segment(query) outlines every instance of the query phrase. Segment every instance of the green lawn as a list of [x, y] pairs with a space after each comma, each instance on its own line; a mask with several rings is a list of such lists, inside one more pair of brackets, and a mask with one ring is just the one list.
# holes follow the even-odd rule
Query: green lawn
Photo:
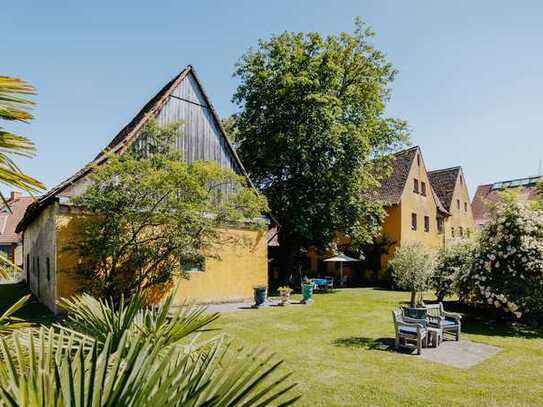
[[[487, 318], [464, 315], [464, 338], [501, 347], [503, 351], [474, 368], [463, 370], [432, 363], [414, 356], [392, 352], [393, 333], [391, 310], [407, 299], [409, 294], [376, 289], [350, 289], [327, 294], [317, 294], [312, 305], [297, 305], [224, 313], [216, 325], [237, 342], [253, 347], [262, 347], [285, 360], [283, 371], [294, 371], [293, 380], [299, 384], [297, 391], [303, 395], [299, 405], [315, 406], [543, 406], [543, 331], [493, 322]], [[19, 316], [38, 323], [49, 323], [54, 319], [46, 308], [36, 303], [30, 303], [19, 312]], [[22, 285], [0, 285], [0, 313], [26, 292]]]
[[465, 315], [463, 338], [500, 347], [502, 351], [488, 360], [470, 369], [462, 370], [426, 361], [411, 355], [397, 353], [389, 349], [393, 339], [393, 326], [391, 320], [391, 310], [409, 297], [406, 293], [374, 289], [350, 289], [328, 294], [316, 295], [312, 306], [295, 305], [237, 312], [224, 313], [217, 323], [229, 336], [244, 344], [266, 348], [285, 360], [284, 369], [294, 371], [294, 380], [300, 384], [298, 390], [303, 396], [300, 405], [313, 406], [498, 406], [543, 406], [543, 331], [500, 324], [484, 319]]

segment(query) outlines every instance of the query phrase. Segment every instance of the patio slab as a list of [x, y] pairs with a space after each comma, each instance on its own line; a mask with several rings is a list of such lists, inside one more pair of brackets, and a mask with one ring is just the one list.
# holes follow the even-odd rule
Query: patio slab
[[477, 365], [498, 353], [502, 349], [497, 347], [485, 344], [463, 340], [458, 342], [454, 341], [445, 341], [437, 348], [426, 348], [422, 349], [421, 358], [430, 361], [458, 368], [466, 369]]

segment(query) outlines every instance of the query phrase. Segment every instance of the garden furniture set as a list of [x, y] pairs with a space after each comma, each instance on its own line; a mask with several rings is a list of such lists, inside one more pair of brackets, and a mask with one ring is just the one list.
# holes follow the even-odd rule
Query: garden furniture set
[[397, 309], [392, 312], [395, 330], [395, 348], [412, 344], [416, 346], [419, 355], [422, 348], [430, 346], [437, 347], [441, 344], [446, 334], [453, 335], [456, 341], [460, 341], [461, 325], [461, 315], [444, 311], [442, 303], [425, 305], [421, 308], [414, 308], [404, 307]]

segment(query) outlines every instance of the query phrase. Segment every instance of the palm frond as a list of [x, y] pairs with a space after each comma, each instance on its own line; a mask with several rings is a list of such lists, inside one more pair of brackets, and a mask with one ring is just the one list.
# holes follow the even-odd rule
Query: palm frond
[[23, 273], [23, 269], [18, 266], [5, 256], [0, 254], [0, 279], [7, 279], [19, 273]]
[[4, 76], [0, 76], [0, 119], [6, 120], [27, 122], [33, 118], [32, 114], [27, 110], [35, 103], [26, 97], [36, 94], [34, 87], [26, 82], [17, 78]]
[[[135, 337], [127, 333], [122, 336], [115, 351], [112, 342], [112, 336], [108, 335], [103, 345], [99, 347], [96, 341], [87, 348], [71, 339], [71, 333], [54, 335], [52, 329], [41, 328], [37, 335], [27, 336], [28, 340], [21, 340], [21, 334], [12, 334], [9, 339], [0, 338], [0, 403], [11, 406], [115, 406], [255, 406], [292, 404], [299, 396], [288, 395], [294, 385], [287, 385], [285, 375], [272, 380], [272, 374], [280, 363], [258, 353], [227, 352], [218, 341], [209, 351], [194, 355], [184, 352], [178, 346], [168, 347], [141, 334]], [[73, 343], [73, 347], [64, 347], [65, 342]]]
[[34, 157], [36, 149], [34, 143], [26, 137], [7, 132], [0, 129], [0, 153], [5, 154], [13, 154], [26, 157]]
[[144, 297], [139, 294], [134, 295], [127, 303], [123, 297], [118, 306], [115, 306], [112, 301], [105, 301], [101, 299], [97, 299], [87, 294], [83, 294], [67, 299], [63, 298], [60, 302], [61, 307], [68, 313], [67, 323], [69, 328], [82, 334], [95, 339], [99, 343], [104, 343], [107, 337], [111, 337], [112, 345], [114, 349], [119, 343], [124, 333], [131, 330], [134, 320], [144, 305]]
[[12, 316], [26, 304], [30, 298], [30, 295], [26, 295], [20, 299], [3, 313], [0, 317], [0, 334], [4, 334], [9, 333], [15, 330], [25, 328], [30, 326], [30, 324], [22, 319]]

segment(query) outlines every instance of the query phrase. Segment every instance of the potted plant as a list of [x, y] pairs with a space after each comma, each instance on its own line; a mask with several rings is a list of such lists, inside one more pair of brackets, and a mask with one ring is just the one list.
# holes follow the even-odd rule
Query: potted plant
[[253, 306], [254, 308], [258, 308], [265, 302], [266, 298], [266, 291], [267, 287], [265, 286], [256, 286], [258, 287], [254, 287], [254, 297], [255, 303]]
[[289, 287], [287, 286], [283, 286], [278, 289], [280, 296], [280, 305], [284, 306], [289, 304], [289, 302], [290, 294], [291, 294], [293, 290]]
[[306, 304], [312, 302], [313, 288], [313, 283], [306, 277], [305, 277], [302, 284], [302, 290], [303, 298], [302, 303]]

